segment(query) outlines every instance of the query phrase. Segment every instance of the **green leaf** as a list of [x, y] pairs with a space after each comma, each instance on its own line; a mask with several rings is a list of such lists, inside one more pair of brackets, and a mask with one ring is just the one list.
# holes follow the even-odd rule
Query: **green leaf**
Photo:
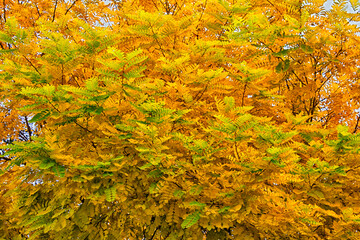
[[314, 51], [311, 47], [304, 44], [300, 44], [300, 47], [303, 51], [304, 52], [309, 54], [314, 52]]
[[98, 89], [98, 79], [94, 78], [89, 78], [91, 79], [88, 79], [85, 83], [87, 89], [91, 91], [94, 91]]
[[224, 97], [224, 100], [223, 100], [226, 105], [226, 111], [228, 111], [233, 108], [235, 107], [235, 99], [232, 97], [226, 97], [228, 96]]
[[289, 59], [284, 60], [286, 61], [281, 62], [280, 61], [278, 65], [277, 65], [275, 69], [277, 73], [284, 72], [288, 70], [290, 66], [290, 62]]
[[277, 73], [280, 73], [282, 71], [283, 67], [283, 63], [281, 62], [279, 62], [279, 63], [276, 67], [275, 69]]
[[183, 191], [178, 189], [179, 190], [175, 190], [173, 194], [176, 198], [182, 198], [185, 194]]
[[60, 177], [64, 177], [65, 175], [65, 167], [57, 164], [56, 165], [52, 167], [52, 171], [58, 176]]
[[344, 125], [338, 125], [337, 128], [338, 133], [342, 135], [343, 136], [347, 136], [351, 134], [347, 131], [349, 131], [349, 127]]
[[313, 191], [308, 192], [308, 195], [313, 197], [317, 199], [323, 199], [325, 198], [323, 192], [317, 190], [313, 190]]
[[205, 207], [206, 205], [206, 204], [195, 201], [191, 202], [190, 201], [189, 206], [191, 206], [200, 207], [201, 209]]
[[113, 202], [115, 200], [116, 196], [116, 189], [115, 187], [111, 187], [106, 189], [105, 188], [106, 200], [109, 202]]
[[11, 36], [10, 36], [3, 32], [0, 32], [0, 41], [12, 44], [14, 44], [14, 42]]
[[138, 48], [140, 49], [137, 49], [132, 52], [127, 54], [127, 60], [129, 61], [135, 57], [136, 56], [142, 53], [143, 52], [142, 49]]
[[2, 53], [6, 53], [4, 54], [14, 52], [18, 50], [19, 49], [0, 49], [0, 55]]
[[228, 211], [230, 208], [231, 207], [228, 206], [224, 207], [218, 210], [220, 211], [217, 212], [221, 213], [224, 213]]
[[129, 133], [125, 135], [118, 135], [118, 138], [121, 139], [128, 139], [132, 137], [132, 134]]
[[111, 96], [108, 94], [102, 94], [104, 95], [100, 95], [89, 98], [89, 101], [94, 101], [96, 102], [105, 100]]
[[182, 223], [181, 226], [183, 229], [188, 228], [192, 226], [197, 223], [200, 218], [200, 213], [197, 211], [193, 213], [189, 215], [188, 215]]
[[291, 50], [289, 49], [284, 49], [276, 53], [273, 53], [273, 56], [278, 57], [282, 57], [288, 55], [288, 52]]
[[44, 162], [39, 165], [39, 168], [42, 169], [48, 169], [56, 164], [55, 163], [54, 161], [50, 161], [48, 162]]
[[147, 68], [145, 66], [139, 67], [123, 74], [124, 77], [128, 79], [133, 78], [139, 78], [144, 76], [145, 75], [140, 72], [142, 72]]
[[152, 171], [149, 173], [150, 178], [151, 177], [155, 177], [154, 178], [160, 177], [164, 174], [163, 173], [161, 170], [157, 169]]
[[51, 112], [49, 110], [45, 110], [41, 112], [36, 114], [29, 122], [30, 123], [32, 123], [40, 121], [46, 119], [49, 115], [50, 117]]
[[104, 110], [104, 108], [100, 106], [92, 105], [85, 105], [83, 108], [84, 113], [92, 113], [97, 115], [101, 114]]
[[287, 58], [284, 62], [284, 66], [283, 70], [284, 72], [288, 70], [290, 66], [290, 60], [288, 59]]
[[139, 91], [143, 91], [139, 88], [128, 84], [123, 84], [123, 88], [124, 87], [134, 90]]
[[157, 192], [158, 191], [158, 187], [157, 183], [151, 183], [149, 188], [149, 192], [152, 194]]
[[144, 170], [154, 165], [152, 163], [148, 163], [140, 167], [141, 170]]
[[203, 187], [199, 185], [195, 185], [194, 187], [193, 185], [189, 192], [191, 195], [198, 195], [202, 192], [203, 188]]

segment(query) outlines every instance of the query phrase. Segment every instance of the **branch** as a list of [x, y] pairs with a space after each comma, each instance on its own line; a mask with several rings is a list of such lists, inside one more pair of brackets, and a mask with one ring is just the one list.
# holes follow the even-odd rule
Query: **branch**
[[180, 12], [182, 8], [185, 4], [185, 0], [184, 0], [182, 4], [180, 5], [182, 6], [178, 5], [179, 6], [178, 11], [175, 12], [174, 10], [174, 16], [179, 12]]
[[11, 159], [7, 157], [0, 157], [0, 160], [11, 161]]
[[[152, 1], [154, 5], [158, 12], [159, 11], [160, 11], [155, 1], [153, 0]], [[159, 2], [162, 4], [163, 4], [161, 1]]]
[[55, 0], [55, 4], [53, 14], [52, 22], [54, 22], [56, 13], [57, 5], [58, 1], [56, 0]]
[[66, 15], [75, 4], [76, 4], [77, 0], [75, 0], [72, 4], [66, 11], [64, 15]]
[[355, 134], [358, 128], [360, 119], [360, 115], [357, 116], [357, 121], [353, 131], [353, 134]]
[[241, 104], [242, 108], [244, 106], [244, 102], [245, 96], [247, 85], [248, 82], [246, 80], [244, 87], [242, 97]]
[[34, 3], [35, 6], [37, 10], [37, 12], [39, 16], [40, 18], [41, 16], [41, 14], [39, 9], [36, 3]]
[[23, 55], [23, 56], [26, 60], [35, 70], [40, 76], [41, 74], [38, 70], [34, 64], [33, 66], [33, 64], [27, 57]]
[[[162, 45], [157, 38], [154, 37], [155, 40], [155, 41], [159, 47], [161, 52], [163, 56], [164, 58], [165, 56], [164, 51], [162, 47]], [[154, 36], [156, 35], [153, 29], [153, 27], [150, 22], [148, 22], [150, 26], [150, 29], [153, 35]]]
[[159, 226], [157, 227], [156, 228], [153, 233], [151, 237], [149, 238], [150, 240], [154, 239], [156, 232], [162, 227]]
[[29, 124], [27, 116], [25, 116], [25, 120], [27, 129], [29, 136], [29, 141], [31, 142], [32, 141], [31, 136], [32, 136], [32, 132]]
[[3, 0], [3, 14], [4, 22], [6, 22], [7, 21], [6, 16], [6, 5], [5, 0]]
[[240, 161], [240, 158], [239, 153], [237, 147], [236, 139], [237, 135], [236, 137], [236, 131], [235, 134], [234, 139], [235, 141], [233, 146], [235, 155], [237, 160]]

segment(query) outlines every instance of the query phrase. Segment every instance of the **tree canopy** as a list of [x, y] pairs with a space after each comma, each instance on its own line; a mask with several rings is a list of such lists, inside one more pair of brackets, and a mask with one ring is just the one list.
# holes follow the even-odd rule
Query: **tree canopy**
[[114, 0], [110, 1], [92, 0], [43, 0], [25, 1], [4, 0], [0, 5], [0, 136], [2, 140], [0, 160], [0, 239], [116, 239], [359, 239], [360, 235], [360, 161], [360, 137], [358, 133], [360, 116], [359, 26], [360, 15], [345, 10], [349, 3], [357, 13], [360, 7], [357, 1], [335, 0], [330, 10], [324, 10], [325, 0]]

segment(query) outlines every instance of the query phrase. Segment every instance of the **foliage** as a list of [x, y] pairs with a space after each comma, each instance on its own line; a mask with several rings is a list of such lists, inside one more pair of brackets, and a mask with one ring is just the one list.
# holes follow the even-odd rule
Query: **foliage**
[[[347, 1], [335, 1], [331, 10], [324, 11], [324, 0], [295, 1], [191, 0], [62, 1], [37, 0], [32, 2], [7, 0], [0, 7], [1, 102], [0, 111], [2, 140], [0, 163], [0, 236], [4, 239], [267, 239], [358, 239], [360, 230], [359, 187], [359, 162], [360, 137], [357, 133], [359, 121], [358, 26], [359, 14], [348, 13], [345, 9]], [[359, 8], [355, 1], [350, 1], [353, 8]]]

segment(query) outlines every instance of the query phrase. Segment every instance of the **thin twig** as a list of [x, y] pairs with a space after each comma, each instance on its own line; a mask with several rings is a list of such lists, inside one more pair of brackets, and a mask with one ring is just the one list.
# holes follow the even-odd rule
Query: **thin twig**
[[75, 0], [72, 4], [66, 11], [64, 15], [66, 15], [75, 4], [77, 1], [78, 0]]
[[41, 16], [41, 14], [39, 9], [36, 3], [34, 3], [35, 6], [37, 10], [37, 12], [39, 16], [40, 18]]
[[33, 64], [27, 57], [23, 55], [23, 56], [27, 61], [35, 70], [40, 76], [41, 74], [38, 70]]
[[32, 136], [32, 132], [29, 124], [27, 116], [25, 116], [25, 120], [27, 128], [27, 129], [29, 136], [29, 141], [31, 142], [32, 141], [31, 136]]

